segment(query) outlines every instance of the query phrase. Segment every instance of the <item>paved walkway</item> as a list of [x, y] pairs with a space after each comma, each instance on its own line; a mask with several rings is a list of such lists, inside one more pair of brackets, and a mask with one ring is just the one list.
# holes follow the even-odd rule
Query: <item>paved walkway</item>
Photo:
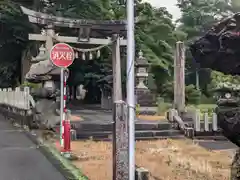
[[234, 144], [229, 141], [222, 141], [206, 140], [195, 140], [195, 143], [197, 143], [201, 146], [207, 149], [212, 150], [233, 150], [233, 151], [237, 149], [238, 147]]
[[0, 180], [66, 180], [61, 173], [56, 170], [55, 168], [37, 148], [35, 144], [24, 135], [23, 132], [16, 130], [7, 122], [0, 116]]

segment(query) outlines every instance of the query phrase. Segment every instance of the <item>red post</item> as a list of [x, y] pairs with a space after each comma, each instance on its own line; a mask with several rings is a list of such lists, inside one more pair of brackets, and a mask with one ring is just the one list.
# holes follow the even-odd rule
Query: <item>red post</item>
[[64, 126], [64, 151], [65, 153], [69, 153], [71, 150], [71, 137], [70, 132], [71, 128], [70, 121], [68, 120], [66, 120]]
[[66, 106], [67, 94], [67, 76], [66, 71], [64, 71], [64, 75], [63, 92], [63, 115], [64, 113], [63, 118], [63, 138], [62, 136], [64, 144], [63, 147], [63, 152], [66, 153], [70, 153], [71, 149], [71, 134], [69, 133], [71, 133], [70, 129], [71, 131], [70, 116], [70, 112], [71, 111], [67, 110]]

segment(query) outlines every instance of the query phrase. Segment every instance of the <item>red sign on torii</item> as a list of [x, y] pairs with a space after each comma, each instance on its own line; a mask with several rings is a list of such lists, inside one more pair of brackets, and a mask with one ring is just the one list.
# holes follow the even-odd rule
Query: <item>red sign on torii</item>
[[55, 65], [62, 68], [66, 68], [72, 64], [75, 58], [74, 52], [73, 48], [69, 45], [65, 43], [57, 43], [59, 44], [54, 45], [51, 50], [50, 53], [50, 58], [54, 65]]

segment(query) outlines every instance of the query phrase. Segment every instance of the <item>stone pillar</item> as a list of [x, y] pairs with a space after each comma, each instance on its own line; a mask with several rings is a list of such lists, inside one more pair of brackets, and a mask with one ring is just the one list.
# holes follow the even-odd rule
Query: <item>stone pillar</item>
[[184, 43], [182, 42], [177, 42], [176, 45], [176, 49], [174, 63], [174, 108], [175, 108], [180, 112], [184, 112], [185, 110], [185, 50]]

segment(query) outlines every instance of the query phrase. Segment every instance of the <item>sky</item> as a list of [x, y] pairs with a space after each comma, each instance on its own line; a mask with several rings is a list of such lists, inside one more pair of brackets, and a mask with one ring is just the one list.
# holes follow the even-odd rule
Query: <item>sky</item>
[[175, 20], [179, 18], [180, 16], [180, 9], [179, 11], [178, 7], [176, 7], [177, 0], [145, 0], [145, 1], [150, 3], [154, 6], [157, 7], [166, 7], [169, 12], [173, 15], [173, 19]]

